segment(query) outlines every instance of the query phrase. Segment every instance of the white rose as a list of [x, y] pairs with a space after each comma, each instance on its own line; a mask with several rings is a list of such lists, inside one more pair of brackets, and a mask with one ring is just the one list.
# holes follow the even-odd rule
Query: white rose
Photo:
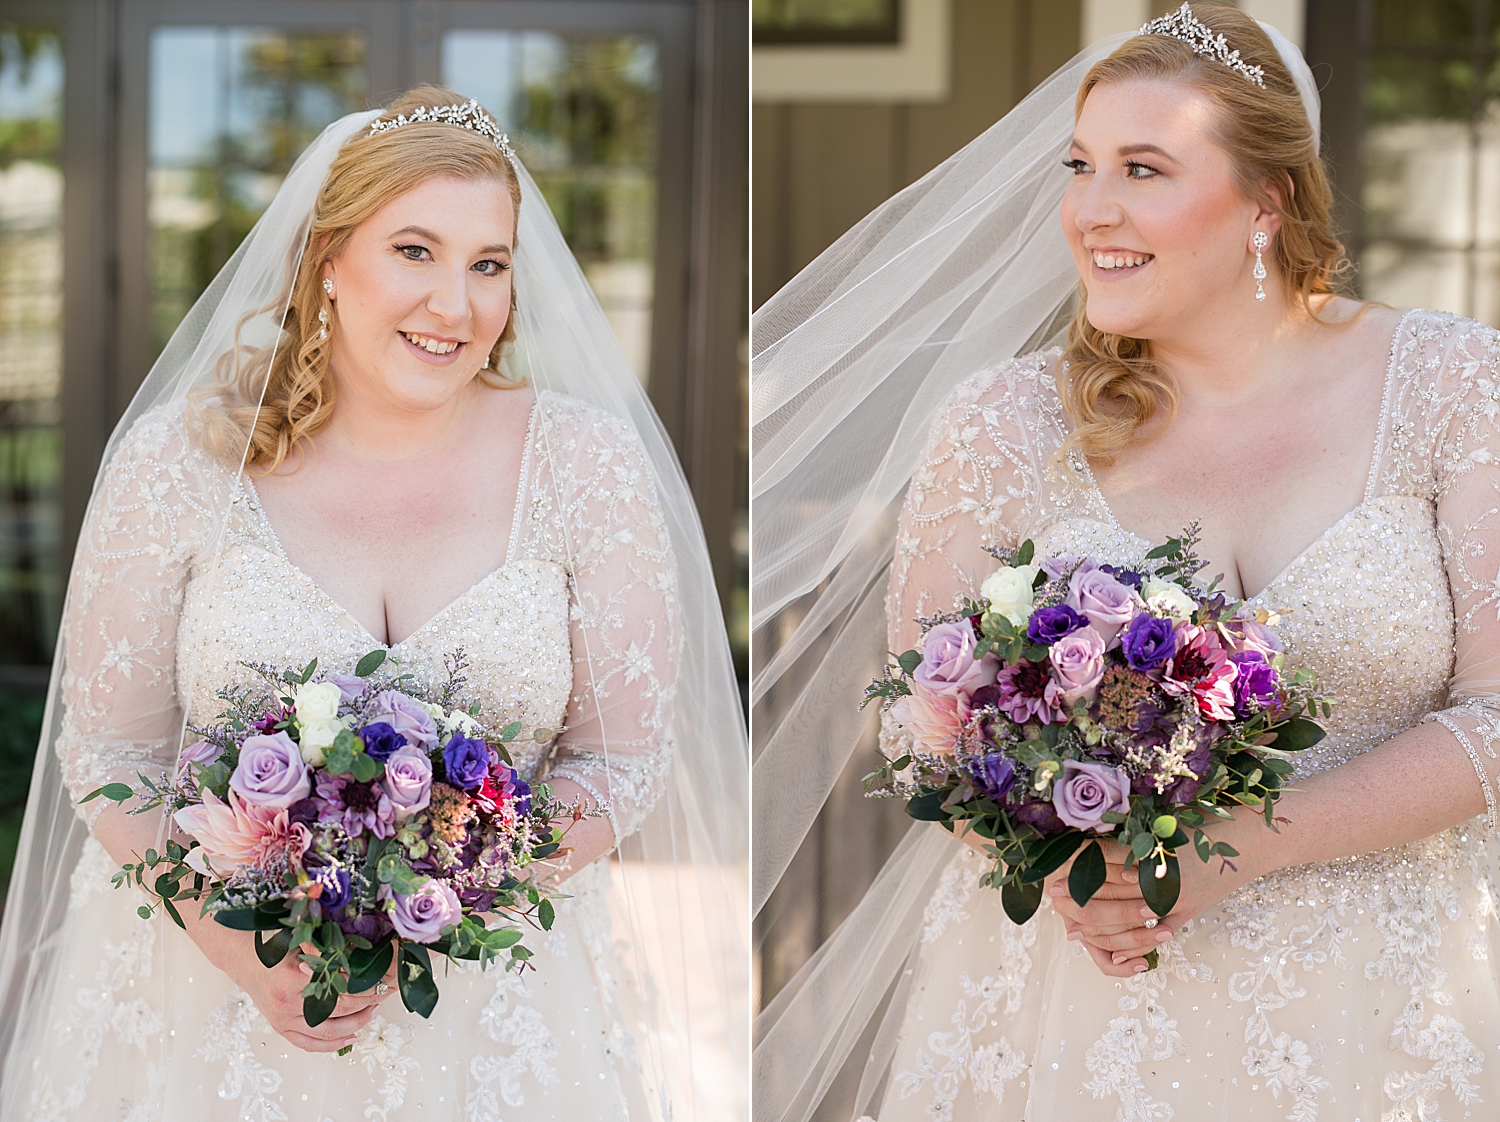
[[1022, 626], [1029, 620], [1033, 602], [1033, 584], [1040, 566], [1030, 564], [1022, 566], [1004, 567], [991, 574], [981, 585], [981, 594], [989, 604], [991, 611], [1004, 616], [1015, 626]]
[[453, 710], [442, 722], [445, 733], [459, 732], [466, 737], [475, 737], [480, 731], [480, 725], [472, 716], [465, 712], [458, 710]]
[[444, 712], [441, 706], [434, 703], [420, 701], [416, 703], [423, 708], [433, 720], [435, 724], [441, 724], [444, 720]]
[[341, 691], [337, 685], [332, 683], [308, 683], [297, 686], [294, 697], [294, 706], [299, 725], [330, 721], [335, 718], [342, 699]]
[[331, 747], [340, 731], [344, 729], [344, 723], [338, 720], [326, 721], [314, 721], [303, 724], [299, 719], [299, 748], [304, 761], [311, 766], [318, 767], [324, 764], [326, 750]]
[[1148, 608], [1157, 614], [1179, 619], [1188, 619], [1197, 608], [1196, 602], [1177, 584], [1157, 578], [1150, 578], [1143, 583], [1141, 594]]

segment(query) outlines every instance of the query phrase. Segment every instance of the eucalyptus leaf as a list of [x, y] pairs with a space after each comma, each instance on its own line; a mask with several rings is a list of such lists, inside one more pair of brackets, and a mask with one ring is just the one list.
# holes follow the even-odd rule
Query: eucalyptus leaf
[[1021, 876], [1024, 883], [1038, 883], [1061, 867], [1087, 839], [1081, 832], [1071, 831], [1046, 843], [1029, 863]]
[[368, 653], [359, 660], [355, 668], [355, 676], [362, 678], [370, 677], [387, 659], [387, 651], [378, 649]]
[[272, 968], [276, 966], [284, 959], [290, 948], [290, 931], [283, 927], [263, 942], [260, 931], [256, 931], [253, 938], [257, 956], [265, 967]]
[[1276, 730], [1276, 737], [1271, 746], [1278, 751], [1301, 751], [1319, 742], [1327, 735], [1322, 727], [1309, 720], [1298, 717], [1287, 722]]
[[902, 670], [909, 675], [914, 673], [922, 661], [922, 654], [916, 650], [909, 650], [896, 657], [897, 661]]
[[1042, 899], [1043, 888], [1040, 882], [1018, 886], [1007, 882], [1001, 889], [1002, 905], [1008, 917], [1018, 925], [1023, 925], [1029, 920], [1039, 907]]
[[1075, 860], [1069, 872], [1068, 884], [1070, 895], [1080, 908], [1085, 906], [1107, 879], [1107, 865], [1101, 848], [1095, 840]]
[[330, 986], [319, 986], [316, 990], [317, 983], [310, 983], [304, 990], [304, 1019], [309, 1027], [315, 1027], [327, 1019], [332, 1013], [337, 1003], [338, 993]]

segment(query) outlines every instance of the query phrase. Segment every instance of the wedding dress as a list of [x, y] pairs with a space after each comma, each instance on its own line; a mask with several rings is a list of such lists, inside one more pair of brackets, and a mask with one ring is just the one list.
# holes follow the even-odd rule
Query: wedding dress
[[[57, 751], [75, 799], [103, 784], [172, 768], [176, 741], [123, 741], [122, 702], [144, 718], [172, 709], [174, 682], [193, 681], [189, 723], [207, 724], [220, 713], [219, 688], [254, 684], [245, 660], [300, 667], [311, 661], [346, 674], [367, 651], [382, 648], [421, 684], [443, 680], [445, 657], [461, 649], [469, 661], [467, 690], [491, 726], [562, 727], [581, 733], [603, 719], [613, 733], [607, 783], [615, 828], [629, 834], [650, 809], [671, 756], [669, 728], [677, 643], [672, 556], [638, 443], [609, 415], [560, 395], [543, 393], [533, 407], [505, 562], [405, 639], [386, 648], [285, 557], [249, 480], [242, 481], [196, 447], [179, 414], [151, 412], [135, 425], [109, 467], [104, 493], [82, 538], [73, 578], [84, 596], [69, 643], [74, 655]], [[91, 838], [73, 875], [60, 982], [44, 1026], [53, 1039], [32, 1079], [34, 1119], [285, 1119], [447, 1117], [489, 1122], [519, 1118], [619, 1119], [649, 1117], [639, 1061], [624, 1021], [601, 861], [566, 880], [553, 931], [533, 938], [536, 969], [523, 975], [467, 966], [439, 976], [440, 1000], [429, 1021], [405, 1011], [393, 993], [345, 1058], [302, 1052], [275, 1034], [253, 1003], [176, 928], [143, 921], [134, 913], [145, 895], [110, 885], [116, 862]], [[571, 747], [566, 733], [553, 758], [548, 745], [521, 741], [514, 760], [528, 782], [563, 775], [593, 787], [606, 771], [602, 754]], [[226, 545], [217, 569], [202, 564], [218, 529], [202, 514], [230, 492]], [[165, 1033], [185, 1040], [164, 1068], [151, 1064], [146, 1042]], [[575, 651], [593, 650], [593, 673], [575, 686]], [[572, 562], [563, 544], [566, 531], [590, 543]]]
[[[958, 841], [923, 914], [919, 948], [909, 962], [890, 1077], [876, 1115], [880, 1122], [1221, 1119], [1386, 1122], [1493, 1117], [1500, 1106], [1500, 988], [1493, 821], [1483, 817], [1410, 845], [1326, 864], [1287, 868], [1252, 882], [1188, 924], [1161, 951], [1160, 968], [1122, 980], [1104, 976], [1047, 905], [1020, 928], [1004, 916], [998, 891], [977, 884], [989, 862]], [[1393, 341], [1364, 497], [1248, 602], [1279, 611], [1289, 666], [1316, 670], [1320, 689], [1337, 700], [1325, 740], [1296, 758], [1299, 777], [1326, 771], [1428, 719], [1489, 745], [1498, 727], [1485, 699], [1496, 691], [1493, 657], [1500, 644], [1500, 460], [1500, 332], [1450, 314], [1406, 312]], [[939, 409], [902, 512], [888, 601], [893, 651], [913, 646], [916, 617], [950, 609], [995, 567], [981, 547], [1034, 539], [1038, 555], [1082, 555], [1129, 567], [1153, 545], [1118, 524], [1081, 456], [1069, 472], [1051, 460], [1068, 431], [1054, 380], [1061, 352], [1055, 349], [999, 364], [967, 380]], [[884, 750], [898, 754], [906, 733], [886, 718]], [[1422, 783], [1422, 775], [1395, 773], [1390, 783]]]

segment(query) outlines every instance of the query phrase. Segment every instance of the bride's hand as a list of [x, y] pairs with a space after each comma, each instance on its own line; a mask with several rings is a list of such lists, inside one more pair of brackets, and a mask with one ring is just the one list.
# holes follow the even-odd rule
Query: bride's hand
[[1144, 955], [1172, 938], [1175, 932], [1175, 914], [1149, 929], [1144, 924], [1155, 915], [1145, 903], [1138, 886], [1136, 868], [1126, 869], [1124, 863], [1126, 851], [1114, 843], [1101, 841], [1106, 860], [1106, 881], [1082, 909], [1073, 901], [1067, 883], [1072, 864], [1072, 859], [1046, 880], [1046, 890], [1054, 909], [1064, 923], [1069, 941], [1080, 941], [1102, 973], [1114, 977], [1127, 977], [1148, 968]]
[[309, 1052], [334, 1052], [354, 1043], [354, 1035], [375, 1016], [381, 1002], [395, 992], [394, 958], [384, 981], [389, 988], [385, 994], [376, 994], [377, 987], [358, 995], [341, 995], [331, 1016], [317, 1026], [309, 1026], [304, 1019], [302, 991], [312, 971], [297, 954], [288, 953], [276, 967], [267, 969], [255, 954], [252, 933], [226, 928], [209, 918], [198, 919], [194, 907], [180, 909], [190, 936], [213, 965], [225, 973], [235, 985], [248, 994], [276, 1032], [294, 1046]]

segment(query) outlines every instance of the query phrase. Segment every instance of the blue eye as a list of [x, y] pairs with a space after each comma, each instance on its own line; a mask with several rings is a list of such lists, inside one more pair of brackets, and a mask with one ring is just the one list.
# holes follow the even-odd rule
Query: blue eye
[[417, 245], [398, 245], [393, 247], [408, 259], [414, 261], [418, 261], [423, 259], [422, 255], [426, 254], [428, 251], [425, 246]]
[[511, 268], [507, 263], [494, 259], [486, 259], [477, 263], [472, 267], [486, 276], [497, 276]]

